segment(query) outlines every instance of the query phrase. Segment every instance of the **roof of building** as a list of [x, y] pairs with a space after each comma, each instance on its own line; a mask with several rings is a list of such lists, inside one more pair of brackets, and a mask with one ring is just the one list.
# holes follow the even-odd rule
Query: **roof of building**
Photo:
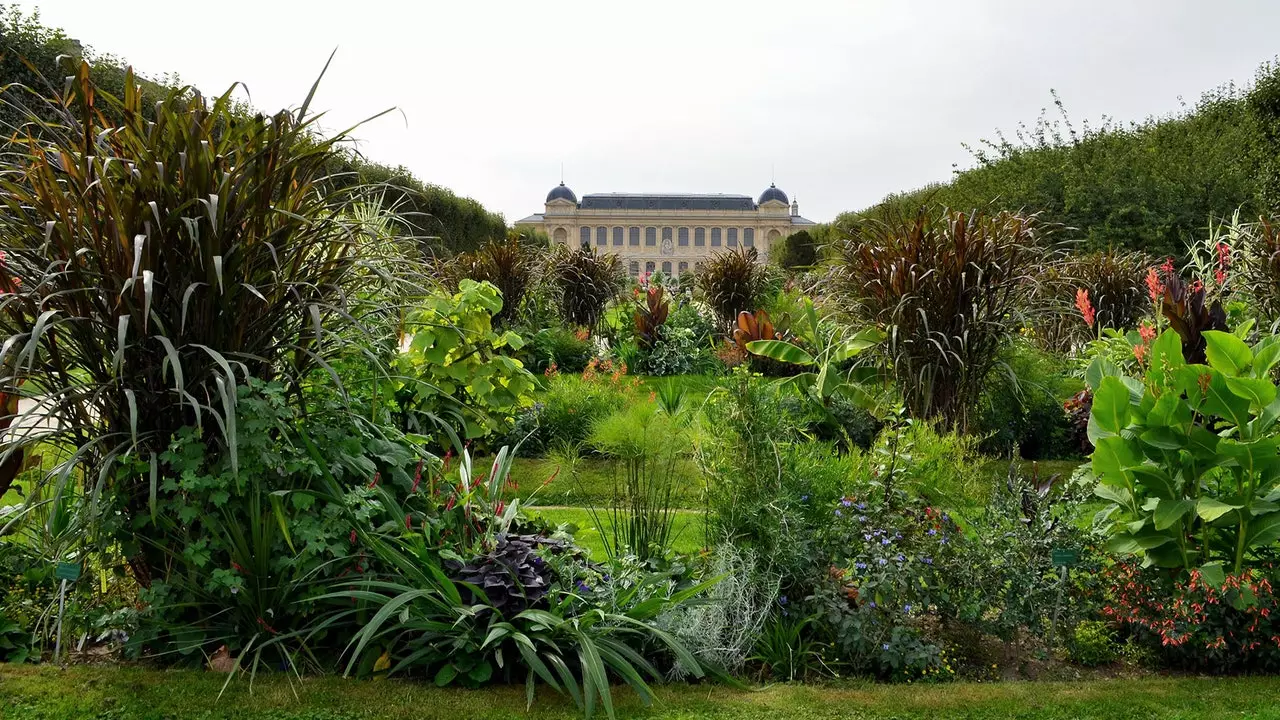
[[546, 197], [546, 202], [550, 202], [557, 199], [562, 199], [577, 203], [578, 199], [574, 192], [570, 189], [562, 181], [559, 185], [551, 190]]
[[728, 210], [751, 211], [757, 209], [749, 196], [733, 194], [684, 194], [672, 193], [650, 194], [614, 193], [597, 193], [583, 196], [580, 206], [583, 209], [673, 210]]
[[796, 215], [790, 216], [792, 226], [799, 225], [816, 225], [816, 222], [800, 216]]
[[516, 225], [527, 224], [535, 224], [544, 222], [544, 214], [532, 214], [515, 222]]
[[759, 196], [758, 203], [762, 204], [768, 201], [779, 201], [785, 204], [789, 204], [789, 200], [787, 194], [776, 187], [773, 183]]

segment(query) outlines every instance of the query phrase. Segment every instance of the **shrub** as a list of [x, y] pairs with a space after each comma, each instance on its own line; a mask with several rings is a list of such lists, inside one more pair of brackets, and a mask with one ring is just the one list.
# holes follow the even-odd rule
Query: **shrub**
[[[211, 102], [190, 89], [174, 90], [147, 115], [131, 73], [120, 96], [101, 91], [83, 62], [70, 73], [66, 96], [39, 102], [57, 120], [41, 125], [38, 140], [23, 130], [8, 136], [0, 179], [0, 231], [6, 239], [0, 282], [13, 290], [0, 299], [0, 335], [22, 348], [20, 362], [5, 361], [0, 380], [3, 391], [41, 398], [41, 426], [52, 430], [20, 438], [11, 451], [44, 441], [74, 448], [73, 465], [99, 481], [102, 516], [116, 518], [103, 529], [117, 535], [139, 581], [145, 585], [168, 564], [162, 551], [138, 539], [154, 539], [159, 457], [181, 427], [201, 423], [207, 444], [227, 449], [234, 469], [240, 438], [235, 421], [238, 388], [250, 377], [273, 377], [294, 389], [346, 345], [368, 342], [361, 331], [334, 331], [360, 324], [372, 311], [355, 300], [400, 293], [413, 268], [402, 245], [371, 236], [352, 215], [364, 188], [335, 191], [326, 184], [328, 158], [345, 136], [319, 136], [308, 102], [270, 117], [241, 117], [232, 110], [229, 92]], [[125, 456], [143, 459], [142, 471], [118, 461]]]
[[1097, 360], [1087, 375], [1094, 393], [1089, 431], [1095, 446], [1091, 466], [1098, 479], [1097, 494], [1110, 503], [1098, 519], [1111, 531], [1111, 551], [1142, 556], [1149, 564], [1185, 571], [1199, 566], [1209, 578], [1220, 577], [1225, 569], [1236, 574], [1272, 557], [1280, 529], [1280, 509], [1265, 499], [1280, 477], [1280, 461], [1275, 451], [1278, 435], [1273, 412], [1266, 410], [1278, 392], [1270, 374], [1280, 358], [1280, 337], [1270, 336], [1251, 348], [1233, 334], [1211, 330], [1198, 333], [1209, 366], [1184, 361], [1187, 342], [1171, 329], [1153, 340], [1145, 355], [1148, 371], [1143, 379], [1120, 376], [1119, 371]]
[[807, 268], [815, 264], [817, 260], [817, 248], [814, 240], [808, 231], [802, 230], [786, 237], [783, 241], [779, 252], [775, 254], [776, 261], [780, 267], [790, 270]]
[[553, 257], [551, 263], [552, 278], [560, 294], [561, 317], [569, 324], [593, 329], [600, 320], [606, 304], [620, 292], [623, 282], [621, 262], [616, 254], [599, 255], [588, 249], [558, 251]]
[[1061, 356], [1039, 350], [1029, 342], [1019, 340], [1009, 344], [1002, 350], [1000, 363], [993, 371], [982, 393], [974, 422], [974, 431], [983, 438], [981, 446], [986, 453], [1007, 456], [1016, 448], [1021, 456], [1028, 459], [1062, 458], [1079, 454], [1081, 450], [1062, 403], [1081, 387], [1081, 383], [1073, 377], [1073, 368]]
[[1076, 625], [1068, 649], [1070, 658], [1073, 662], [1088, 667], [1094, 667], [1113, 663], [1119, 656], [1119, 646], [1114, 632], [1107, 623], [1100, 621], [1084, 621]]
[[453, 278], [453, 284], [464, 278], [479, 282], [489, 282], [499, 290], [502, 304], [501, 308], [494, 316], [494, 323], [501, 327], [514, 322], [520, 312], [528, 292], [535, 283], [536, 257], [534, 251], [524, 245], [517, 239], [499, 241], [491, 241], [474, 252], [461, 254], [451, 260], [446, 275]]
[[723, 327], [732, 324], [741, 311], [753, 311], [760, 307], [766, 289], [767, 269], [758, 263], [758, 251], [754, 248], [744, 248], [739, 250], [715, 253], [705, 262], [696, 282], [706, 301], [712, 307]]
[[714, 365], [711, 340], [714, 329], [712, 322], [702, 314], [694, 303], [684, 302], [678, 305], [670, 313], [665, 323], [659, 327], [657, 341], [639, 356], [637, 370], [641, 373], [658, 376], [685, 375], [706, 372]]
[[421, 307], [406, 319], [407, 343], [394, 360], [397, 371], [394, 389], [402, 429], [407, 432], [433, 433], [440, 415], [447, 413], [458, 419], [469, 439], [508, 431], [516, 413], [533, 404], [534, 378], [519, 361], [505, 353], [522, 349], [525, 341], [513, 331], [496, 332], [491, 323], [500, 315], [503, 301], [494, 285], [463, 278], [456, 293], [437, 292], [424, 299]]
[[595, 423], [634, 400], [636, 391], [625, 374], [626, 369], [609, 361], [600, 362], [591, 360], [581, 376], [557, 373], [547, 378], [540, 400], [519, 416], [515, 427], [509, 436], [508, 444], [519, 444], [523, 455], [539, 456], [560, 448], [574, 447], [586, 442]]
[[[1098, 329], [1132, 330], [1137, 328], [1138, 322], [1152, 308], [1144, 278], [1152, 263], [1149, 257], [1141, 253], [1112, 250], [1070, 255], [1044, 269], [1039, 276], [1031, 302], [1035, 310], [1028, 319], [1037, 340], [1045, 347], [1066, 351], [1075, 344], [1095, 336]], [[1081, 289], [1086, 292], [1095, 313], [1094, 324], [1083, 323], [1071, 301]]]
[[1154, 651], [1165, 664], [1205, 672], [1261, 671], [1273, 672], [1280, 667], [1280, 607], [1272, 587], [1272, 569], [1249, 569], [1212, 578], [1194, 569], [1183, 579], [1173, 579], [1156, 568], [1142, 568], [1132, 561], [1114, 565], [1108, 574], [1110, 594], [1103, 613], [1106, 618], [1129, 630], [1140, 645]]
[[887, 351], [900, 391], [913, 418], [937, 418], [947, 428], [968, 429], [972, 411], [1000, 351], [1018, 325], [1017, 317], [1034, 286], [1034, 274], [1046, 257], [1039, 245], [1047, 231], [1034, 217], [1005, 213], [992, 214], [921, 210], [912, 218], [888, 216], [860, 221], [850, 229], [850, 236], [833, 244], [835, 264], [828, 279], [832, 290], [846, 312], [887, 331]]
[[581, 373], [591, 360], [595, 349], [585, 330], [571, 330], [560, 327], [549, 327], [538, 331], [532, 335], [522, 354], [529, 369], [534, 372], [543, 372], [553, 367], [558, 371], [568, 373]]
[[670, 303], [664, 297], [664, 289], [662, 285], [654, 284], [646, 289], [642, 300], [637, 303], [633, 315], [634, 336], [636, 344], [641, 351], [648, 351], [659, 341], [661, 328], [666, 321], [670, 311]]

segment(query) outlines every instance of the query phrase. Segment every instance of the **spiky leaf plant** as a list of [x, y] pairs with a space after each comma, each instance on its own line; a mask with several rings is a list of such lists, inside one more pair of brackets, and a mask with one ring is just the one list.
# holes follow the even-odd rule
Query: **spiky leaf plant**
[[646, 350], [651, 349], [658, 340], [661, 328], [667, 320], [670, 309], [670, 303], [664, 297], [664, 287], [659, 284], [654, 284], [647, 289], [643, 298], [637, 305], [633, 316], [636, 342], [641, 348]]
[[[1142, 316], [1152, 308], [1144, 278], [1153, 260], [1142, 253], [1113, 250], [1067, 255], [1058, 262], [1045, 266], [1038, 274], [1031, 303], [1034, 310], [1027, 319], [1030, 326], [1035, 330], [1036, 340], [1044, 347], [1065, 351], [1075, 344], [1096, 337], [1098, 328], [1134, 330]], [[1073, 302], [1079, 289], [1086, 290], [1095, 313], [1095, 325], [1091, 328], [1083, 322]]]
[[[362, 199], [359, 186], [336, 191], [323, 171], [329, 156], [350, 131], [322, 137], [309, 107], [315, 87], [297, 110], [245, 117], [233, 109], [230, 91], [210, 101], [191, 89], [175, 90], [143, 116], [141, 96], [130, 73], [122, 97], [113, 97], [96, 86], [86, 62], [73, 68], [63, 90], [37, 91], [10, 85], [0, 98], [32, 120], [27, 126], [9, 129], [0, 156], [0, 237], [5, 254], [0, 281], [11, 290], [0, 296], [0, 391], [39, 401], [4, 439], [3, 459], [37, 442], [52, 442], [73, 451], [51, 478], [59, 484], [83, 476], [92, 504], [116, 530], [142, 584], [163, 561], [163, 553], [148, 553], [159, 484], [158, 457], [181, 426], [200, 425], [209, 444], [229, 453], [235, 468], [237, 388], [251, 376], [284, 382], [296, 391], [309, 376], [334, 377], [324, 359], [363, 335], [349, 299], [377, 297], [389, 279], [405, 277], [420, 260], [382, 255], [388, 245], [370, 240], [348, 211]], [[37, 122], [52, 113], [58, 122]]]
[[907, 408], [915, 418], [936, 418], [950, 428], [965, 429], [984, 382], [996, 363], [1000, 347], [1019, 326], [1019, 315], [1035, 285], [1035, 274], [1048, 258], [1041, 244], [1048, 230], [1035, 217], [1006, 212], [994, 214], [922, 209], [913, 217], [891, 214], [862, 220], [850, 228], [847, 237], [833, 244], [834, 264], [829, 279], [831, 291], [846, 313], [886, 330], [889, 360]]
[[623, 286], [622, 264], [616, 254], [599, 255], [587, 248], [571, 250], [560, 248], [551, 259], [551, 274], [560, 296], [561, 317], [569, 324], [594, 329], [608, 302], [616, 296]]
[[494, 317], [494, 323], [501, 327], [508, 326], [517, 318], [526, 295], [534, 284], [537, 265], [535, 253], [517, 239], [491, 242], [471, 253], [465, 253], [454, 258], [447, 274], [452, 277], [454, 283], [464, 278], [489, 282], [499, 289], [502, 299], [502, 308]]
[[735, 322], [740, 312], [754, 310], [760, 306], [767, 279], [767, 269], [758, 262], [758, 252], [754, 247], [713, 254], [697, 275], [697, 285], [726, 328]]

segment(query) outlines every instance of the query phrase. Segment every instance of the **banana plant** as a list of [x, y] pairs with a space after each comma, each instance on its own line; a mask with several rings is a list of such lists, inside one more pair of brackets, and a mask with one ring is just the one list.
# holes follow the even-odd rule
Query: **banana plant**
[[874, 411], [877, 406], [873, 395], [867, 391], [868, 374], [857, 368], [846, 367], [848, 361], [884, 340], [884, 332], [873, 327], [850, 333], [845, 326], [820, 318], [811, 299], [806, 298], [798, 317], [793, 322], [792, 331], [809, 349], [791, 341], [774, 339], [753, 341], [746, 344], [748, 352], [778, 361], [805, 367], [807, 371], [786, 379], [782, 382], [794, 385], [826, 409], [835, 396], [843, 396], [861, 407]]

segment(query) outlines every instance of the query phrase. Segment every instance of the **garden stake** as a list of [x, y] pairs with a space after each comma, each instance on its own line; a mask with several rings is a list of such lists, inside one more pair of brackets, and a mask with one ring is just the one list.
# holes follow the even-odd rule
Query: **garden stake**
[[1068, 570], [1068, 566], [1064, 563], [1061, 567], [1059, 587], [1055, 603], [1055, 607], [1047, 640], [1048, 650], [1052, 653], [1056, 632], [1056, 625], [1059, 618], [1061, 606]]

